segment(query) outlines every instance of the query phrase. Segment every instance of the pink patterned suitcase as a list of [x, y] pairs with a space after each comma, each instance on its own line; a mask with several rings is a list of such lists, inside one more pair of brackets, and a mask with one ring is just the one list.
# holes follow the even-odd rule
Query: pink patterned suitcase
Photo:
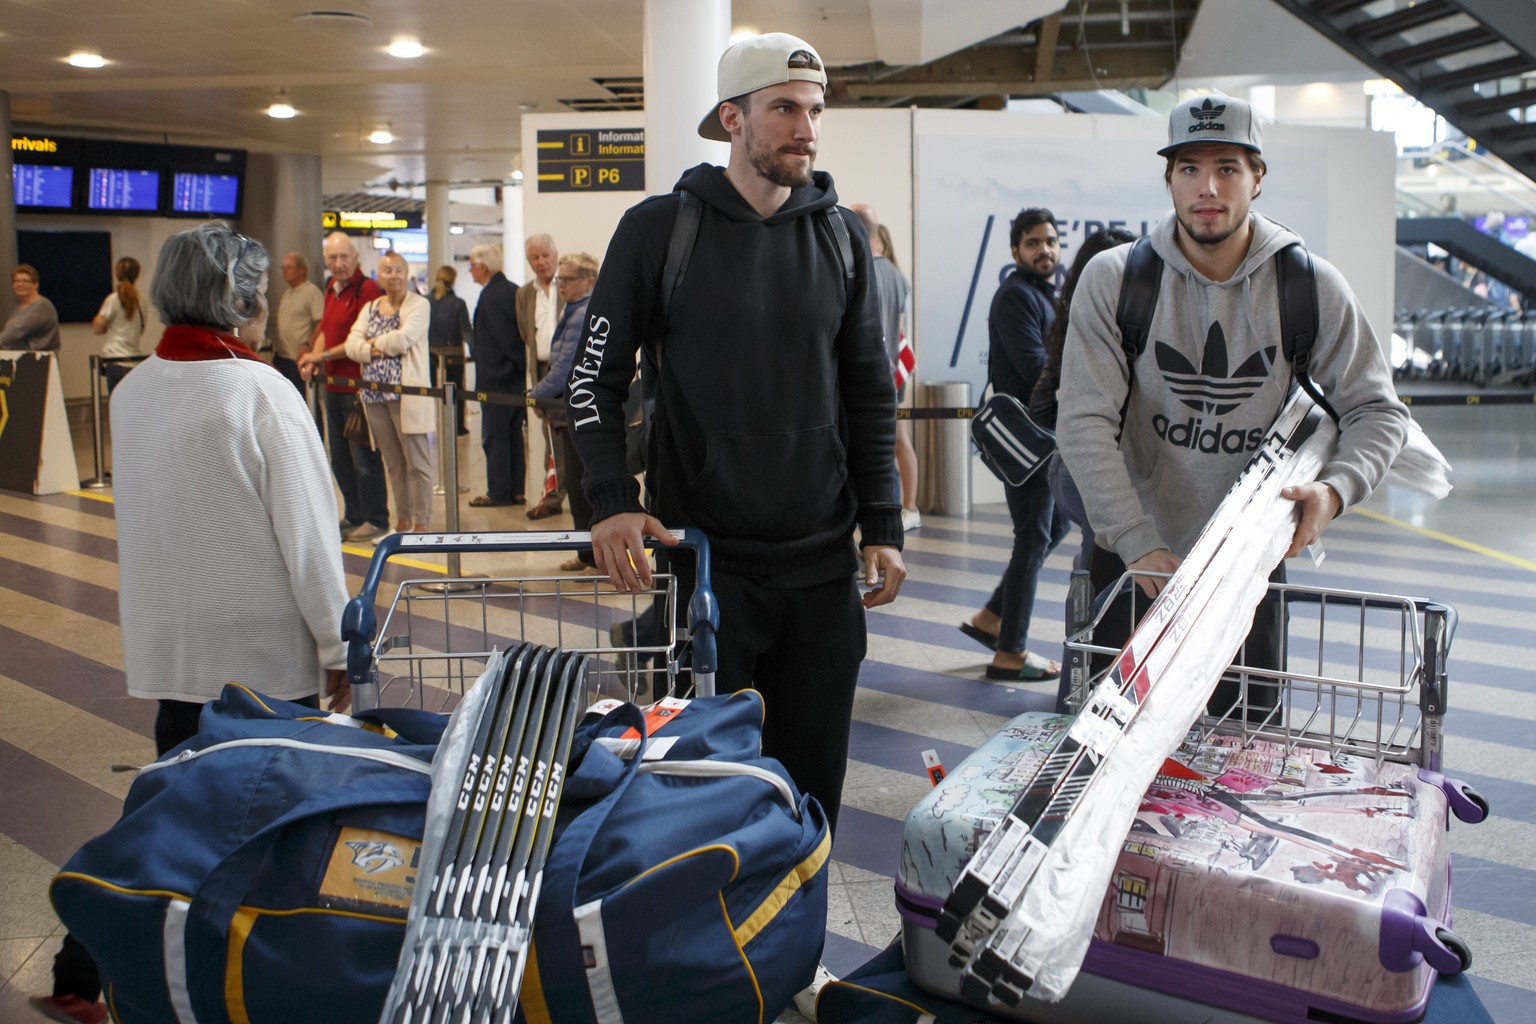
[[[1449, 809], [1467, 820], [1480, 820], [1484, 808], [1460, 783], [1416, 766], [1249, 738], [1192, 732], [1146, 792], [1105, 896], [1084, 970], [1063, 1003], [1048, 1004], [1027, 998], [1017, 1007], [987, 1005], [996, 1016], [1038, 1021], [1363, 1021], [1385, 1024], [1414, 1021], [1423, 1014], [1436, 974], [1464, 970], [1471, 956], [1450, 930], [1450, 861], [1446, 834]], [[897, 890], [908, 971], [920, 987], [958, 999], [961, 972], [950, 964], [948, 946], [933, 933], [933, 923], [960, 870], [1071, 721], [1066, 717], [1032, 712], [1018, 717], [952, 771], [908, 816]]]

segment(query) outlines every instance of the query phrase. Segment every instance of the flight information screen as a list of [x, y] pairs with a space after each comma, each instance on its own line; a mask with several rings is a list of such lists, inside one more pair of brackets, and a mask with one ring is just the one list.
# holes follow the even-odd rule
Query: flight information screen
[[72, 203], [73, 168], [61, 166], [13, 163], [13, 185], [16, 207], [68, 209]]
[[93, 210], [155, 212], [159, 206], [159, 172], [152, 171], [100, 168], [91, 168], [87, 207]]
[[190, 173], [176, 173], [173, 182], [173, 208], [176, 212], [233, 215], [238, 210], [239, 178], [233, 175]]

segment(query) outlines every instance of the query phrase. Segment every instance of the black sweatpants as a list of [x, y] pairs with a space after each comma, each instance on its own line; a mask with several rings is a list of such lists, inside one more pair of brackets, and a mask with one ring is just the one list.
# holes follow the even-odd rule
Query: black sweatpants
[[[1233, 664], [1262, 669], [1283, 669], [1285, 662], [1285, 640], [1288, 618], [1283, 601], [1272, 591], [1267, 593], [1255, 610], [1249, 633]], [[1136, 594], [1122, 593], [1113, 600], [1095, 633], [1093, 644], [1118, 649], [1123, 647], [1134, 627], [1131, 612], [1134, 595], [1137, 623], [1152, 603], [1137, 589]], [[1126, 570], [1125, 563], [1114, 553], [1096, 546], [1091, 555], [1089, 567], [1091, 587], [1096, 595], [1115, 584]], [[1249, 680], [1247, 694], [1247, 718], [1254, 722], [1261, 722], [1278, 701], [1278, 687], [1265, 680]], [[1242, 697], [1241, 682], [1235, 673], [1228, 671], [1217, 684], [1207, 704], [1207, 711], [1213, 715], [1228, 715]], [[1091, 663], [1091, 673], [1096, 676], [1107, 668], [1113, 660], [1108, 656], [1096, 655]], [[1270, 582], [1282, 584], [1287, 581], [1283, 560], [1270, 576]]]
[[865, 614], [853, 575], [806, 587], [778, 588], [764, 585], [759, 579], [715, 572], [712, 581], [720, 610], [719, 659], [716, 688], [721, 694], [754, 687], [763, 695], [765, 707], [763, 753], [781, 761], [800, 790], [817, 798], [825, 811], [830, 828], [835, 832], [847, 764], [850, 726], [858, 675], [867, 647]]

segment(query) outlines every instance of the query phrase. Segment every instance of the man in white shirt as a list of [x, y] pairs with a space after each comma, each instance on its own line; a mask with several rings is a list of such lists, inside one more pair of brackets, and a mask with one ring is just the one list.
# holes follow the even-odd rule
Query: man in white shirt
[[324, 312], [324, 294], [308, 277], [309, 264], [306, 257], [296, 251], [284, 255], [280, 263], [282, 278], [289, 288], [280, 299], [277, 310], [273, 365], [304, 394], [305, 386], [299, 372], [297, 360], [300, 354], [309, 350]]
[[[564, 306], [553, 283], [560, 258], [554, 242], [549, 234], [534, 234], [525, 241], [525, 255], [534, 277], [517, 290], [516, 313], [519, 330], [527, 347], [527, 365], [530, 382], [537, 383], [548, 370], [552, 340]], [[554, 452], [557, 486], [537, 502], [530, 500], [527, 515], [531, 519], [540, 519], [560, 514], [564, 500], [564, 453], [561, 446], [554, 444], [550, 418], [541, 420], [546, 450]], [[541, 481], [534, 486], [542, 493]]]

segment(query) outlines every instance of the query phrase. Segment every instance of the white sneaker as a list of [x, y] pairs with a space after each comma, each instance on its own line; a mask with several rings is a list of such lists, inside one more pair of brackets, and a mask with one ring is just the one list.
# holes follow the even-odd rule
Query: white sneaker
[[902, 513], [902, 523], [904, 531], [914, 531], [921, 527], [922, 519], [919, 511], [915, 509], [908, 510], [903, 508]]
[[816, 1007], [817, 997], [822, 988], [829, 982], [838, 980], [819, 962], [811, 984], [793, 997], [793, 1002], [798, 1012], [813, 1024], [817, 1021]]

